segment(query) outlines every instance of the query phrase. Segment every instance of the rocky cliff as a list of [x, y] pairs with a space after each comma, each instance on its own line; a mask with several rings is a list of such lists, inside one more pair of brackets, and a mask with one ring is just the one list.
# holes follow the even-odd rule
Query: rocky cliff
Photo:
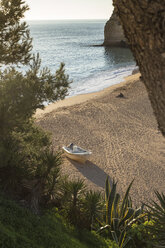
[[107, 22], [104, 29], [104, 41], [103, 45], [108, 46], [115, 46], [126, 47], [128, 46], [126, 40], [125, 35], [124, 37], [123, 29], [121, 25], [120, 21], [117, 15], [116, 14], [115, 9], [113, 13], [113, 14]]

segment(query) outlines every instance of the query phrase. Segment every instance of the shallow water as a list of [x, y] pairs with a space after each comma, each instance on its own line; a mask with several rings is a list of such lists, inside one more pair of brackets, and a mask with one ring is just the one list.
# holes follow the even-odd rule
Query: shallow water
[[103, 43], [104, 37], [104, 26], [107, 20], [92, 20], [86, 21], [29, 21], [31, 33], [33, 40], [34, 53], [39, 52], [42, 60], [42, 66], [46, 66], [50, 68], [52, 72], [58, 69], [60, 62], [64, 62], [67, 73], [73, 81], [70, 91], [70, 96], [84, 93], [88, 93], [98, 91], [104, 89], [104, 88], [122, 81], [123, 77], [129, 75], [135, 67], [135, 63], [132, 55], [129, 49], [123, 48], [106, 48], [102, 46], [96, 46]]

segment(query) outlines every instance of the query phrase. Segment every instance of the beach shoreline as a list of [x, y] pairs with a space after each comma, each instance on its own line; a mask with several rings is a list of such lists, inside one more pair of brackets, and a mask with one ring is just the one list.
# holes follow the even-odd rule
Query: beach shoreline
[[39, 119], [43, 117], [44, 115], [49, 113], [59, 108], [72, 106], [74, 105], [83, 103], [89, 100], [91, 100], [97, 97], [102, 97], [103, 95], [111, 92], [125, 86], [130, 83], [135, 81], [139, 79], [140, 75], [140, 73], [136, 73], [136, 74], [125, 77], [123, 81], [119, 82], [118, 84], [112, 85], [100, 91], [95, 92], [91, 93], [81, 94], [69, 97], [64, 99], [65, 100], [60, 100], [54, 103], [52, 103], [46, 106], [45, 107], [42, 111], [42, 109], [37, 109], [35, 116], [35, 118]]
[[[165, 168], [164, 164], [165, 160], [165, 140], [158, 129], [156, 120], [144, 85], [139, 78], [140, 74], [135, 74], [126, 78], [124, 82], [111, 86], [100, 92], [72, 97], [48, 106], [41, 112], [36, 112], [36, 124], [52, 134], [52, 145], [55, 151], [64, 146], [73, 143], [93, 152], [89, 162], [88, 160], [84, 165], [65, 158], [61, 168], [62, 175], [68, 175], [69, 178], [75, 180], [79, 178], [83, 179], [88, 188], [94, 190], [104, 190], [105, 182], [107, 175], [112, 183], [113, 179], [118, 182], [118, 190], [121, 194], [124, 193], [130, 182], [134, 179], [134, 183], [130, 193], [135, 206], [155, 198], [154, 191], [156, 189], [164, 193], [164, 188]], [[125, 97], [117, 97], [121, 92]]]

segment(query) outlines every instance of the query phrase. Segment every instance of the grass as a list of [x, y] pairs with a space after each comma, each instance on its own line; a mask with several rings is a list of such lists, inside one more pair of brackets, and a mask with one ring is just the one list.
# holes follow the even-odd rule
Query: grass
[[93, 248], [113, 248], [118, 247], [110, 241], [104, 239], [99, 236], [93, 232], [92, 233], [85, 230], [81, 232], [68, 225], [58, 213], [57, 209], [52, 210], [39, 217], [33, 214], [27, 209], [20, 206], [16, 203], [12, 201], [5, 198], [4, 196], [0, 195], [0, 247], [3, 248], [67, 248]]

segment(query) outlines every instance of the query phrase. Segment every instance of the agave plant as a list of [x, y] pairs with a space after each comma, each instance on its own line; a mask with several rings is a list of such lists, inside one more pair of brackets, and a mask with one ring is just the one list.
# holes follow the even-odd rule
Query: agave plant
[[142, 217], [144, 217], [144, 215], [142, 215], [143, 206], [137, 209], [133, 209], [132, 204], [132, 202], [129, 196], [129, 194], [133, 181], [130, 183], [122, 200], [121, 199], [120, 195], [116, 192], [116, 188], [117, 184], [113, 180], [112, 187], [110, 185], [108, 178], [106, 179], [105, 196], [105, 225], [104, 225], [100, 228], [99, 232], [103, 232], [104, 230], [108, 230], [114, 240], [119, 246], [121, 248], [125, 246], [128, 242], [130, 237], [126, 237], [127, 232], [130, 228], [133, 223], [138, 219]]
[[154, 243], [159, 247], [165, 247], [165, 196], [162, 192], [161, 194], [157, 191], [155, 191], [156, 196], [159, 203], [158, 203], [154, 201], [149, 205], [147, 205], [148, 209], [148, 213], [150, 217], [153, 222], [153, 225], [149, 227], [148, 226], [150, 233], [152, 233]]

